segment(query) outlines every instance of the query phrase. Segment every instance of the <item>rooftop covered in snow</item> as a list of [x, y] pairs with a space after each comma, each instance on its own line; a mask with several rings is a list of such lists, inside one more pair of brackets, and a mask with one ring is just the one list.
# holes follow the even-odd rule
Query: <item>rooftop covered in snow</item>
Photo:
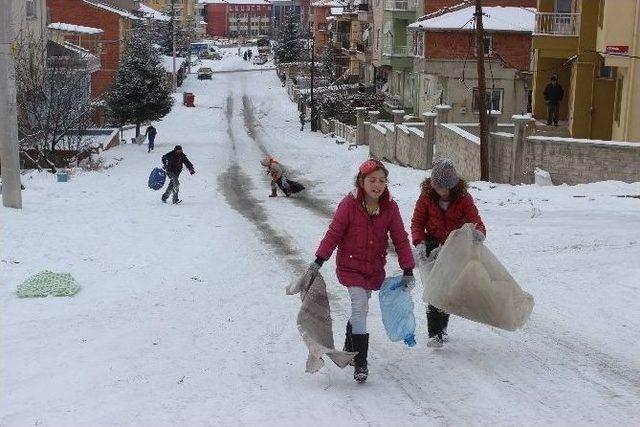
[[83, 0], [83, 2], [89, 4], [98, 8], [102, 9], [129, 19], [136, 20], [140, 19], [128, 10], [123, 9], [107, 4], [100, 0]]
[[65, 23], [56, 22], [48, 25], [48, 29], [71, 33], [82, 34], [94, 35], [103, 33], [103, 29]]
[[138, 10], [145, 15], [145, 16], [157, 21], [170, 21], [171, 17], [167, 15], [152, 8], [141, 3]]
[[232, 5], [237, 4], [264, 5], [270, 5], [273, 3], [269, 0], [199, 0], [199, 4], [228, 4]]
[[[506, 7], [497, 6], [499, 7], [483, 7], [483, 25], [485, 30], [490, 31], [519, 32], [532, 33], [534, 28], [536, 8]], [[473, 27], [473, 19], [475, 9], [472, 5], [461, 9], [442, 13], [435, 13], [428, 15], [422, 19], [409, 25], [408, 28], [412, 30], [433, 30], [452, 31], [471, 30]]]
[[319, 0], [312, 3], [311, 2], [311, 6], [316, 7], [323, 7], [340, 8], [344, 8], [349, 5], [348, 4], [347, 2], [343, 2], [338, 0]]

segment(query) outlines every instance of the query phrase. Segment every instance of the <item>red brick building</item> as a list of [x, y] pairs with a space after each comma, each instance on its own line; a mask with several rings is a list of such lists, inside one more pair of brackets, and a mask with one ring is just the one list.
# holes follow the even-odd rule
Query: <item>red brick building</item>
[[[418, 112], [432, 111], [435, 105], [444, 103], [452, 106], [451, 120], [469, 122], [477, 122], [477, 109], [475, 98], [477, 91], [476, 50], [473, 17], [475, 10], [473, 5], [467, 4], [430, 13], [409, 26], [413, 39], [414, 71], [419, 73], [419, 90], [416, 94], [415, 102]], [[531, 83], [531, 40], [535, 19], [535, 9], [522, 7], [533, 2], [524, 0], [516, 1], [496, 1], [492, 3], [517, 5], [508, 7], [484, 6], [489, 0], [485, 0], [483, 4], [485, 34], [484, 45], [488, 105], [493, 110], [500, 111], [500, 120], [508, 121], [512, 115], [530, 112]], [[430, 0], [426, 4], [437, 3]]]
[[[111, 86], [125, 48], [126, 40], [128, 33], [132, 26], [132, 22], [138, 18], [129, 11], [108, 5], [96, 0], [47, 0], [50, 16], [50, 22], [60, 22], [102, 29], [101, 38], [97, 40], [100, 46], [99, 52], [101, 63], [101, 69], [92, 74], [91, 85], [92, 98], [99, 98], [106, 94]], [[94, 46], [86, 46], [80, 40], [79, 44], [93, 51]]]
[[272, 24], [273, 6], [271, 1], [267, 0], [206, 0], [205, 9], [207, 24], [207, 35], [211, 36], [234, 37], [240, 36], [253, 37], [261, 35], [269, 35], [272, 31]]

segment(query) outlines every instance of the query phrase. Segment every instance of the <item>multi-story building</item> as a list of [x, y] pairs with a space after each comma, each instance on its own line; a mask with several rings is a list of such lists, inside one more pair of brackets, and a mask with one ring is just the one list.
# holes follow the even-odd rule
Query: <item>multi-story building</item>
[[[410, 106], [417, 114], [434, 110], [436, 105], [442, 103], [452, 106], [452, 120], [460, 122], [478, 122], [477, 95], [478, 91], [476, 35], [473, 22], [475, 7], [464, 4], [455, 8], [445, 9], [431, 13], [409, 26], [413, 37], [411, 45], [414, 65], [407, 88], [391, 87], [389, 92], [398, 98], [403, 107]], [[530, 110], [531, 78], [531, 40], [535, 19], [535, 8], [499, 7], [483, 7], [484, 44], [485, 66], [488, 108], [501, 113], [500, 118], [507, 122], [513, 114], [524, 114]]]
[[102, 30], [100, 60], [102, 67], [91, 76], [91, 94], [93, 99], [99, 98], [106, 94], [111, 87], [125, 49], [126, 41], [134, 21], [140, 19], [130, 11], [137, 7], [137, 2], [130, 1], [130, 10], [114, 6], [113, 4], [97, 0], [48, 0], [49, 13], [51, 21], [78, 25]]
[[272, 22], [273, 6], [271, 1], [267, 0], [201, 0], [205, 5], [205, 9], [207, 25], [206, 33], [210, 36], [235, 37], [240, 36], [254, 37], [261, 35], [270, 35], [272, 31]]
[[536, 118], [545, 119], [547, 114], [543, 91], [551, 76], [556, 74], [560, 84], [564, 87], [565, 95], [560, 104], [560, 119], [567, 121], [569, 133], [575, 138], [609, 139], [631, 141], [640, 141], [640, 53], [640, 3], [636, 0], [538, 0], [536, 22], [532, 45], [534, 53], [533, 113]]
[[186, 28], [191, 26], [198, 35], [204, 35], [206, 31], [206, 26], [204, 8], [204, 4], [197, 0], [143, 0], [142, 3], [158, 11], [170, 16], [172, 14], [179, 23], [182, 28]]
[[310, 4], [309, 21], [309, 25], [314, 41], [314, 45], [316, 53], [320, 53], [331, 41], [332, 37], [327, 19], [333, 15], [341, 14], [348, 5], [348, 3], [338, 0], [318, 0]]
[[357, 45], [361, 38], [361, 27], [359, 22], [357, 9], [351, 3], [345, 8], [331, 8], [331, 16], [327, 17], [328, 29], [331, 39], [331, 48], [335, 49], [336, 59], [337, 73], [344, 82], [355, 82], [359, 80], [360, 71], [357, 55]]
[[306, 22], [306, 14], [308, 11], [308, 6], [305, 13], [304, 5], [298, 0], [272, 0], [273, 9], [272, 22], [272, 26], [274, 35], [277, 35], [279, 29], [286, 21], [288, 16], [292, 14], [298, 18], [302, 22]]

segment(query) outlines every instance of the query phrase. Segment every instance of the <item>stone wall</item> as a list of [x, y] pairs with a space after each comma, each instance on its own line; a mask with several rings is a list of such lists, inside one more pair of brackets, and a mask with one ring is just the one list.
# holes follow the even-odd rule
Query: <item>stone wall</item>
[[549, 172], [554, 184], [560, 184], [565, 183], [571, 185], [606, 180], [617, 180], [627, 182], [640, 182], [640, 143], [575, 139], [552, 137], [533, 136], [525, 138], [521, 181], [525, 183], [534, 183], [533, 172], [536, 166]]
[[385, 153], [386, 136], [387, 130], [385, 127], [379, 124], [374, 124], [372, 123], [369, 127], [369, 144], [370, 156], [377, 159], [381, 159], [384, 157]]
[[452, 124], [442, 123], [437, 127], [434, 151], [434, 160], [440, 158], [448, 158], [454, 161], [459, 175], [468, 181], [475, 181], [480, 179], [480, 141], [478, 137]]
[[511, 169], [513, 146], [513, 139], [514, 135], [506, 132], [494, 132], [490, 134], [489, 155], [489, 173], [490, 181], [500, 183], [506, 183], [510, 182]]

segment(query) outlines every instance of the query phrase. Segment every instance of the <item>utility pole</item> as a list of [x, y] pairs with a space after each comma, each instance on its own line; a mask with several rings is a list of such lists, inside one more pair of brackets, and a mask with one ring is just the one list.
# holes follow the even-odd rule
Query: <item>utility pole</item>
[[476, 0], [475, 8], [476, 36], [476, 49], [477, 63], [478, 85], [478, 93], [476, 101], [478, 106], [479, 114], [480, 136], [480, 158], [481, 180], [486, 182], [489, 178], [489, 169], [488, 156], [489, 152], [488, 148], [489, 139], [489, 135], [486, 100], [486, 89], [484, 59], [484, 34], [482, 16], [482, 0]]
[[173, 68], [172, 81], [172, 86], [174, 93], [177, 89], [177, 83], [176, 60], [176, 30], [175, 7], [175, 0], [171, 0], [171, 11], [172, 33]]
[[12, 8], [13, 0], [0, 0], [0, 75], [5, 76], [0, 79], [0, 155], [2, 186], [2, 196], [3, 206], [13, 208], [21, 209], [22, 207], [17, 120], [16, 90], [15, 83], [15, 68], [12, 47], [15, 40], [12, 22]]

